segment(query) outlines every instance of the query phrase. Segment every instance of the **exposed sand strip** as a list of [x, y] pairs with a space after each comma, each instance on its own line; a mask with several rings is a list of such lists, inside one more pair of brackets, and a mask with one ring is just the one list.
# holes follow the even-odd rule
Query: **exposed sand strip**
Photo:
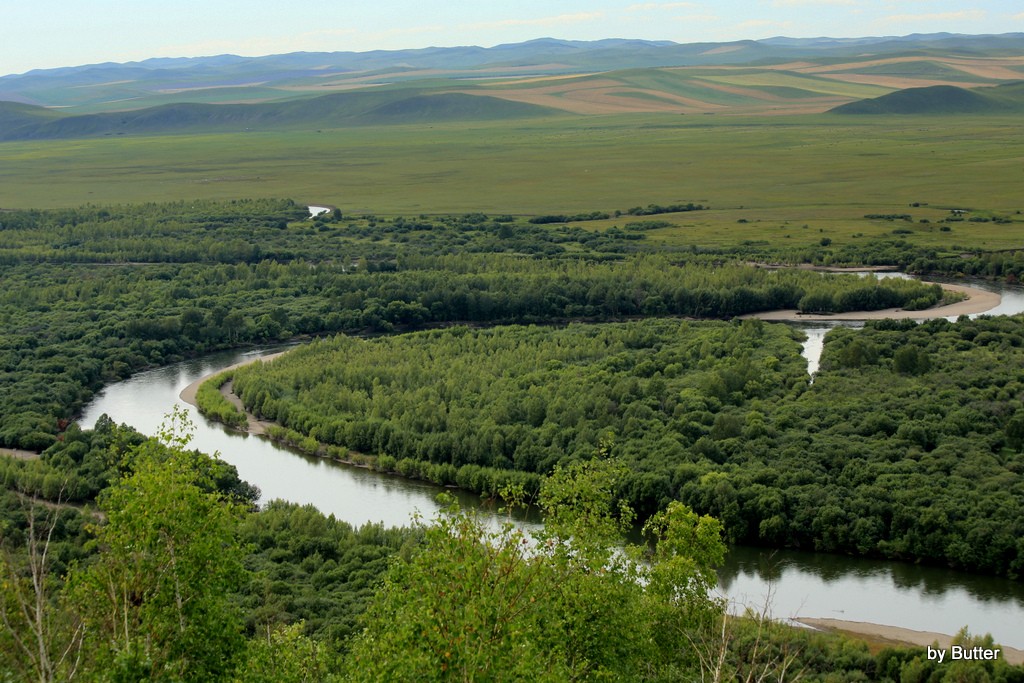
[[940, 283], [944, 290], [966, 294], [968, 298], [949, 305], [914, 311], [909, 311], [898, 308], [893, 308], [874, 311], [860, 311], [832, 314], [803, 314], [793, 309], [771, 311], [740, 316], [742, 318], [755, 318], [768, 321], [857, 321], [887, 319], [927, 319], [984, 313], [998, 306], [1002, 300], [1000, 294], [969, 286]]
[[[911, 645], [925, 647], [938, 643], [939, 647], [948, 650], [952, 644], [953, 636], [933, 632], [917, 631], [905, 628], [861, 622], [824, 618], [798, 618], [794, 621], [818, 630], [832, 631], [887, 640], [897, 644]], [[1016, 665], [1024, 664], [1024, 650], [1003, 646], [999, 646], [1001, 657], [1008, 663]]]
[[[196, 402], [196, 393], [202, 384], [215, 375], [231, 370], [252, 364], [258, 360], [271, 360], [285, 354], [289, 351], [279, 351], [240, 362], [211, 374], [200, 378], [187, 386], [178, 394], [178, 398], [199, 409], [199, 406]], [[243, 407], [241, 399], [232, 393], [229, 386], [225, 384], [221, 389], [220, 393], [249, 417], [248, 433], [257, 435], [265, 433], [267, 427], [273, 423], [257, 419]]]

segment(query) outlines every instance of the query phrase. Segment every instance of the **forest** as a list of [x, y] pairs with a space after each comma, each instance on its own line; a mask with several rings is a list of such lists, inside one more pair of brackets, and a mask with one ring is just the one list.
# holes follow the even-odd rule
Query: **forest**
[[644, 517], [678, 500], [721, 520], [730, 541], [910, 560], [1019, 578], [1024, 570], [1024, 342], [1020, 317], [917, 323], [872, 322], [864, 330], [837, 329], [830, 338], [819, 374], [810, 386], [792, 327], [751, 320], [730, 323], [665, 320], [565, 327], [456, 328], [366, 340], [343, 336], [307, 345], [269, 363], [254, 364], [234, 371], [234, 390], [253, 413], [341, 451], [378, 455], [378, 468], [492, 494], [513, 481], [533, 490], [554, 467], [586, 458], [605, 440], [628, 467], [616, 493]]
[[721, 318], [780, 308], [837, 311], [893, 307], [926, 308], [944, 296], [940, 288], [913, 281], [876, 280], [792, 270], [774, 271], [728, 261], [715, 255], [648, 253], [640, 233], [542, 227], [476, 214], [427, 220], [362, 218], [355, 223], [298, 220], [306, 211], [290, 201], [204, 202], [0, 213], [0, 325], [0, 367], [8, 376], [9, 398], [0, 408], [0, 446], [41, 450], [48, 446], [89, 397], [104, 384], [142, 369], [221, 348], [337, 332], [380, 333], [457, 322], [481, 324], [601, 320], [670, 315]]
[[[936, 669], [919, 650], [875, 649], [839, 637], [793, 631], [757, 616], [732, 617], [705, 591], [728, 542], [906, 559], [1012, 577], [1021, 575], [1024, 423], [1021, 320], [1016, 317], [910, 324], [883, 322], [830, 334], [820, 372], [810, 383], [794, 328], [735, 317], [778, 308], [831, 312], [893, 307], [925, 309], [942, 301], [942, 288], [918, 282], [758, 267], [750, 261], [785, 263], [841, 258], [828, 244], [806, 253], [757, 244], [719, 249], [659, 243], [636, 218], [693, 205], [663, 202], [621, 211], [622, 225], [593, 227], [502, 215], [349, 216], [337, 209], [315, 219], [291, 200], [236, 200], [0, 212], [0, 367], [4, 375], [0, 446], [39, 454], [0, 458], [0, 678], [11, 680], [199, 681], [403, 680], [691, 680], [703, 676], [746, 679], [757, 671], [798, 670], [807, 680], [1024, 680], [1024, 670], [999, 661]], [[152, 439], [104, 418], [93, 427], [73, 422], [83, 405], [103, 386], [145, 369], [218, 350], [288, 339], [310, 343], [270, 364], [239, 370], [229, 377], [250, 410], [278, 422], [277, 435], [312, 450], [495, 497], [510, 507], [531, 503], [546, 512], [546, 534], [529, 540], [512, 525], [495, 531], [453, 504], [438, 519], [414, 519], [408, 528], [354, 527], [310, 509], [275, 501], [256, 509], [259, 492], [223, 462], [189, 449], [188, 424], [177, 412]], [[939, 272], [946, 256], [901, 243], [865, 244], [863, 253], [843, 252], [842, 260], [902, 264], [925, 258]], [[622, 550], [621, 531], [635, 523], [647, 527], [647, 544]], [[992, 639], [963, 633], [957, 642], [990, 646]], [[578, 217], [555, 207], [543, 216]]]

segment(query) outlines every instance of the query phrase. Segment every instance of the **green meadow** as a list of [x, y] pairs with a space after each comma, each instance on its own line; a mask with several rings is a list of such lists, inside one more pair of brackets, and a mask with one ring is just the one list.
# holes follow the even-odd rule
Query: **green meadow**
[[[716, 246], [763, 240], [791, 240], [793, 245], [815, 244], [826, 237], [836, 245], [897, 234], [929, 247], [995, 250], [1020, 246], [1024, 144], [1017, 116], [849, 116], [757, 117], [635, 114], [607, 116], [564, 116], [496, 122], [351, 127], [338, 129], [138, 136], [0, 143], [0, 208], [38, 208], [199, 198], [219, 199], [277, 197], [335, 205], [348, 214], [404, 215], [477, 212], [522, 215], [622, 210], [651, 203], [698, 202], [712, 210], [659, 217], [674, 225], [648, 233], [650, 237], [677, 243]], [[971, 209], [972, 216], [1009, 218], [1010, 224], [959, 221], [943, 231], [937, 223], [953, 208]], [[582, 225], [600, 230], [634, 220], [626, 216]], [[867, 214], [911, 214], [912, 221], [865, 220]]]

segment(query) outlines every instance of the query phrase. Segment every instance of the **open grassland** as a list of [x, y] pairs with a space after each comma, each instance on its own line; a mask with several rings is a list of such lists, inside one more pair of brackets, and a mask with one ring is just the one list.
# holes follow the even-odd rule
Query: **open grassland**
[[[1024, 146], [1017, 117], [754, 117], [636, 115], [550, 118], [525, 121], [352, 128], [333, 130], [106, 138], [68, 141], [11, 142], [0, 144], [0, 208], [77, 206], [86, 203], [132, 202], [198, 198], [289, 197], [301, 202], [334, 204], [347, 214], [399, 214], [484, 212], [526, 215], [624, 210], [634, 206], [692, 201], [710, 206], [712, 210], [659, 217], [673, 224], [647, 234], [679, 244], [722, 245], [751, 240], [792, 240], [794, 246], [831, 239], [834, 246], [893, 234], [948, 250], [1020, 248], [1022, 237]], [[974, 210], [972, 216], [1009, 218], [1010, 224], [963, 222], [938, 225], [954, 207]], [[624, 216], [582, 225], [602, 229], [640, 219]], [[864, 219], [867, 214], [910, 214], [913, 222]]]

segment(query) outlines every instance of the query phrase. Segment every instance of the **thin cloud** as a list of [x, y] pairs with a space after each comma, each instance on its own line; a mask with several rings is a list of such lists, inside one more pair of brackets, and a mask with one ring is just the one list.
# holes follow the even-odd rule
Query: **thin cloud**
[[781, 21], [762, 19], [756, 19], [754, 20], [749, 20], [736, 25], [736, 28], [744, 30], [751, 29], [762, 29], [771, 27], [773, 28], [784, 29], [792, 26], [792, 22], [788, 21]]
[[460, 28], [466, 29], [479, 30], [525, 26], [551, 26], [583, 23], [603, 18], [606, 14], [603, 12], [586, 12], [582, 13], [567, 14], [530, 19], [509, 19], [490, 22], [482, 22], [462, 25]]
[[657, 3], [651, 2], [632, 5], [626, 8], [626, 12], [634, 12], [668, 10], [684, 8], [695, 8], [699, 6], [695, 3], [689, 2]]
[[891, 15], [881, 20], [885, 23], [931, 22], [962, 21], [975, 21], [984, 19], [987, 16], [985, 10], [964, 10], [955, 12]]
[[690, 15], [680, 15], [671, 17], [671, 20], [683, 22], [708, 22], [719, 21], [722, 17], [712, 14], [692, 14]]
[[1011, 19], [1014, 20], [1020, 21], [1024, 20], [1024, 12], [1011, 16]]
[[854, 6], [858, 3], [854, 0], [773, 0], [772, 6], [777, 8], [786, 7], [823, 6]]

